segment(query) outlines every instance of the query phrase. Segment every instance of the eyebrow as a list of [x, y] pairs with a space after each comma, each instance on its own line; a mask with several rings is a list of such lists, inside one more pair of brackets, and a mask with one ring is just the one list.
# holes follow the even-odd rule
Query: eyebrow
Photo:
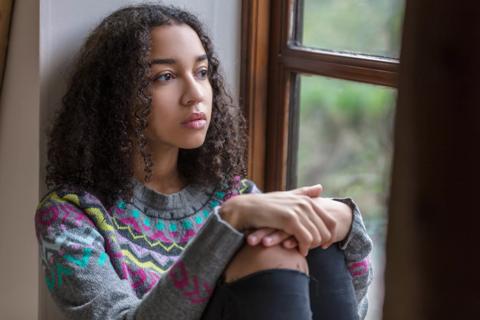
[[[168, 58], [164, 59], [153, 59], [150, 63], [151, 65], [158, 64], [164, 64], [171, 65], [176, 64], [176, 60], [171, 58]], [[198, 57], [194, 60], [197, 62], [201, 62], [207, 60], [208, 58], [206, 54], [202, 54], [204, 55], [196, 56]]]

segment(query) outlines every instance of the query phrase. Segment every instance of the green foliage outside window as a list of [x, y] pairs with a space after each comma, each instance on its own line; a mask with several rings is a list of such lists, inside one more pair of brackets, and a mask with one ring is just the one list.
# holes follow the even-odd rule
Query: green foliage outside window
[[[325, 77], [301, 75], [300, 92], [299, 138], [297, 160], [297, 186], [320, 183], [325, 187], [324, 196], [352, 197], [361, 208], [369, 233], [374, 241], [374, 251], [371, 258], [374, 268], [374, 280], [369, 291], [370, 305], [367, 320], [380, 319], [383, 302], [383, 276], [390, 170], [393, 148], [393, 119], [395, 111], [396, 89], [357, 82], [340, 80]], [[304, 0], [303, 35], [303, 45], [324, 50], [385, 57], [398, 59], [400, 52], [400, 43], [404, 1], [400, 0]]]

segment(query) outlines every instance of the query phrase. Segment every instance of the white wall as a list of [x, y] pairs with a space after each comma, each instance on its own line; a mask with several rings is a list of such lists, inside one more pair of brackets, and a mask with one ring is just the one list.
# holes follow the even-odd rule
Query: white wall
[[[39, 198], [45, 193], [44, 178], [46, 140], [45, 133], [53, 113], [58, 106], [65, 89], [65, 80], [73, 57], [88, 33], [103, 17], [120, 7], [141, 1], [129, 0], [17, 0], [15, 4], [8, 57], [0, 108], [0, 198], [1, 208], [0, 235], [1, 263], [0, 282], [2, 286], [0, 293], [0, 319], [46, 319], [50, 320], [61, 319], [52, 303], [44, 284], [43, 273], [39, 273], [37, 247], [34, 231], [33, 215]], [[212, 36], [223, 65], [227, 81], [230, 85], [234, 95], [238, 97], [239, 84], [241, 0], [170, 0], [162, 2], [186, 8], [200, 16]]]

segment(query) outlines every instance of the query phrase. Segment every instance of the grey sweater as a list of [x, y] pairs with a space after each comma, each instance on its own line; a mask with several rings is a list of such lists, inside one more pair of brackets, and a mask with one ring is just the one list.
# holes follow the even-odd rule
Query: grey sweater
[[[39, 205], [34, 219], [46, 284], [55, 302], [69, 319], [158, 319], [199, 319], [212, 293], [216, 282], [232, 257], [244, 242], [244, 235], [222, 220], [218, 212], [220, 204], [234, 195], [259, 191], [250, 180], [242, 180], [236, 189], [226, 193], [209, 188], [190, 185], [178, 193], [167, 195], [157, 193], [140, 184], [136, 184], [133, 198], [126, 201], [120, 200], [108, 209], [92, 194], [73, 188], [57, 190], [48, 194]], [[339, 200], [350, 205], [354, 211], [354, 221], [348, 237], [341, 245], [352, 276], [359, 306], [360, 319], [364, 317], [367, 305], [366, 291], [371, 279], [371, 268], [367, 258], [372, 244], [366, 233], [360, 213], [354, 203], [348, 199]]]

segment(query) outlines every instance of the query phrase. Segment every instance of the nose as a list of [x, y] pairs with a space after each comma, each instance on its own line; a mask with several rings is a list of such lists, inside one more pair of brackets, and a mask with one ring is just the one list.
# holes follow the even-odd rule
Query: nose
[[203, 100], [204, 98], [204, 89], [201, 83], [200, 83], [192, 76], [186, 78], [185, 82], [185, 86], [184, 93], [182, 97], [182, 104], [186, 106], [189, 106], [197, 104]]

